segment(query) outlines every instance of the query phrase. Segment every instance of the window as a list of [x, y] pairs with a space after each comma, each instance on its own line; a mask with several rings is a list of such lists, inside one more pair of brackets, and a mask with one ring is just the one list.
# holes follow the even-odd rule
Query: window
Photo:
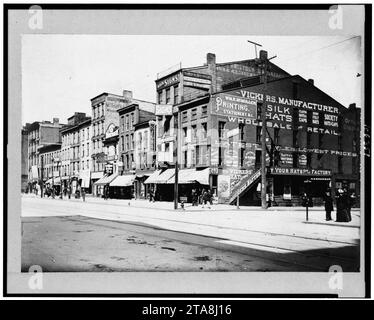
[[183, 163], [184, 167], [187, 167], [187, 158], [188, 160], [187, 155], [187, 150], [183, 152], [184, 156], [184, 162]]
[[255, 166], [258, 167], [261, 165], [261, 154], [262, 154], [261, 150], [256, 150], [255, 157]]
[[207, 115], [207, 105], [206, 105], [202, 106], [201, 112], [203, 117], [204, 116]]
[[162, 91], [160, 91], [157, 93], [158, 97], [158, 104], [162, 104]]
[[298, 145], [298, 132], [297, 130], [293, 130], [293, 147], [297, 147]]
[[144, 143], [144, 149], [147, 149], [148, 147], [148, 137], [147, 132], [144, 132], [144, 139], [143, 137]]
[[318, 140], [318, 145], [321, 149], [323, 142], [323, 133], [319, 133]]
[[171, 117], [167, 116], [166, 117], [164, 123], [164, 133], [167, 134], [169, 133], [170, 127]]
[[183, 111], [182, 114], [182, 122], [187, 121], [188, 116], [187, 111]]
[[218, 131], [219, 139], [223, 139], [224, 138], [225, 122], [221, 121], [219, 121], [218, 126]]
[[218, 161], [219, 159], [218, 164], [220, 166], [222, 166], [224, 162], [224, 151], [223, 147], [220, 146], [218, 152], [219, 150], [219, 157]]
[[294, 152], [293, 155], [293, 167], [296, 168], [298, 167], [298, 153]]
[[207, 123], [205, 122], [203, 123], [201, 123], [202, 131], [202, 138], [205, 139], [207, 138]]
[[186, 143], [187, 135], [187, 127], [183, 127], [182, 131], [183, 129], [183, 143]]
[[306, 145], [308, 148], [311, 147], [311, 132], [307, 132], [307, 140]]
[[191, 111], [191, 117], [192, 119], [196, 119], [197, 115], [197, 108], [193, 108]]
[[244, 124], [239, 124], [239, 136], [240, 140], [244, 141], [242, 140], [244, 140], [244, 135], [245, 133], [244, 128]]
[[278, 128], [274, 128], [274, 143], [275, 145], [279, 145], [279, 135], [280, 129]]
[[131, 149], [133, 150], [135, 147], [134, 134], [132, 134], [130, 135], [131, 141]]
[[312, 155], [311, 153], [307, 153], [307, 167], [310, 168], [311, 167]]
[[166, 89], [166, 104], [169, 104], [170, 102], [170, 88]]
[[174, 104], [177, 104], [179, 102], [178, 99], [179, 94], [179, 90], [178, 86], [174, 86]]
[[191, 152], [191, 165], [195, 165], [196, 161], [195, 163], [196, 159], [196, 153], [195, 149], [192, 149]]
[[343, 171], [342, 160], [342, 156], [339, 156], [338, 159], [338, 173], [342, 173]]
[[259, 120], [261, 119], [262, 111], [262, 103], [257, 103], [257, 119]]
[[191, 128], [192, 132], [191, 136], [192, 134], [192, 140], [195, 140], [197, 136], [197, 129], [196, 125], [192, 125]]
[[129, 130], [129, 117], [130, 116], [126, 115], [125, 122], [125, 129], [126, 131]]
[[196, 163], [197, 165], [200, 164], [200, 159], [201, 161], [200, 156], [200, 147], [198, 146], [196, 146]]
[[242, 148], [240, 150], [240, 161], [239, 165], [242, 167], [244, 166], [245, 150], [246, 149]]
[[256, 143], [261, 143], [262, 128], [261, 126], [257, 126], [256, 129]]

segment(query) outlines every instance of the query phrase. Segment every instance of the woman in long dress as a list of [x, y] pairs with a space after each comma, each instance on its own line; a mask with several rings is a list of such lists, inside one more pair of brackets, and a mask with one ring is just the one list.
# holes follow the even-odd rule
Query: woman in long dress
[[349, 215], [350, 197], [341, 189], [338, 190], [338, 195], [336, 200], [337, 204], [337, 217], [336, 221], [339, 222], [350, 222]]

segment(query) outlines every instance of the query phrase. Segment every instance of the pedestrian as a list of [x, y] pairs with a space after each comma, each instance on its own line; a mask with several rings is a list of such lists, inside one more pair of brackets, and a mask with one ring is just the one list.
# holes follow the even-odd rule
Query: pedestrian
[[331, 194], [329, 190], [327, 190], [324, 196], [324, 200], [326, 216], [326, 221], [330, 221], [332, 220], [331, 215], [332, 210], [333, 212], [333, 200], [331, 196]]
[[106, 185], [106, 200], [108, 200], [109, 196], [109, 187], [110, 186]]
[[81, 194], [83, 202], [85, 202], [85, 188], [81, 188]]
[[338, 189], [338, 193], [336, 201], [337, 206], [336, 221], [337, 222], [349, 222], [349, 215], [348, 211], [349, 201], [349, 196], [345, 193], [343, 189]]
[[198, 206], [198, 198], [197, 191], [198, 190], [194, 189], [192, 191], [192, 206]]
[[213, 193], [209, 188], [208, 193], [208, 200], [211, 206], [213, 205]]
[[68, 189], [68, 199], [71, 199], [71, 192], [72, 194], [71, 186], [69, 186]]
[[[203, 203], [202, 208], [205, 208], [206, 203], [207, 204], [210, 199], [209, 193], [208, 190], [205, 189], [203, 193], [202, 198]], [[208, 208], [210, 209], [210, 207], [208, 204]]]
[[153, 191], [150, 187], [148, 194], [149, 194], [149, 201], [152, 202], [153, 198]]

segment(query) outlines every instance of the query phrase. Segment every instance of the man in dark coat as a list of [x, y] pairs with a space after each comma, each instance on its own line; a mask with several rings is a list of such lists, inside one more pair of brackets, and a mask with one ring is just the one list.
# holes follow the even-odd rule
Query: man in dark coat
[[332, 220], [331, 215], [331, 211], [333, 211], [333, 200], [331, 196], [329, 189], [325, 194], [324, 199], [325, 207], [326, 217], [326, 221], [328, 221]]
[[336, 221], [339, 222], [348, 222], [350, 221], [349, 217], [349, 213], [350, 199], [348, 195], [344, 190], [340, 189], [338, 191], [337, 201], [336, 199], [337, 205], [337, 217]]

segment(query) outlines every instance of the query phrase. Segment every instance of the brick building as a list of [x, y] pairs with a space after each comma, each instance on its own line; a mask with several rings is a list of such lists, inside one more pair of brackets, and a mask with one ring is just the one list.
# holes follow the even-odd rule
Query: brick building
[[[267, 89], [264, 93], [263, 77], [250, 77], [222, 86], [223, 90], [202, 96], [187, 102], [179, 103], [174, 110], [174, 117], [180, 119], [181, 125], [178, 159], [182, 169], [180, 175], [185, 185], [179, 193], [188, 195], [193, 187], [209, 187], [217, 195], [219, 202], [233, 204], [239, 195], [241, 204], [260, 204], [260, 198], [261, 134], [262, 136], [261, 120], [262, 104], [266, 101], [267, 170], [268, 192], [274, 205], [300, 205], [300, 194], [309, 186], [315, 204], [320, 204], [323, 193], [329, 187], [333, 192], [339, 187], [344, 186], [359, 194], [359, 151], [360, 109], [352, 105], [346, 108], [315, 86], [312, 80], [308, 81], [297, 75], [275, 79], [268, 78]], [[199, 173], [189, 180], [184, 180], [184, 168], [188, 169], [188, 177], [192, 175], [190, 168]], [[208, 183], [204, 184], [197, 179], [208, 174]]]
[[59, 119], [54, 117], [53, 122], [48, 121], [36, 122], [31, 123], [26, 126], [28, 141], [27, 140], [28, 148], [28, 161], [27, 165], [29, 188], [30, 192], [34, 188], [37, 182], [42, 183], [42, 179], [40, 170], [41, 166], [39, 154], [39, 149], [44, 146], [59, 143], [61, 142], [60, 129], [63, 125], [59, 123]]
[[75, 193], [79, 188], [82, 178], [86, 172], [86, 170], [90, 170], [91, 165], [90, 160], [91, 146], [90, 135], [90, 127], [91, 119], [85, 113], [75, 112], [73, 116], [69, 117], [67, 125], [61, 129], [62, 144], [61, 149], [61, 174], [64, 188], [68, 188], [70, 185], [72, 193]]
[[46, 145], [41, 147], [39, 150], [41, 168], [40, 166], [40, 173], [41, 171], [44, 183], [44, 187], [54, 187], [56, 191], [56, 195], [59, 195], [62, 189], [61, 188], [62, 181], [61, 178], [61, 142], [59, 143]]
[[[144, 185], [144, 181], [152, 172], [155, 168], [155, 144], [153, 132], [154, 132], [155, 104], [151, 102], [144, 101], [137, 99], [133, 99], [130, 103], [118, 110], [119, 120], [119, 143], [118, 152], [121, 165], [119, 172], [120, 175], [110, 184], [111, 196], [118, 198], [129, 198], [134, 196], [137, 198], [145, 198], [146, 194], [146, 188]], [[132, 93], [128, 91], [128, 95], [132, 97]]]

